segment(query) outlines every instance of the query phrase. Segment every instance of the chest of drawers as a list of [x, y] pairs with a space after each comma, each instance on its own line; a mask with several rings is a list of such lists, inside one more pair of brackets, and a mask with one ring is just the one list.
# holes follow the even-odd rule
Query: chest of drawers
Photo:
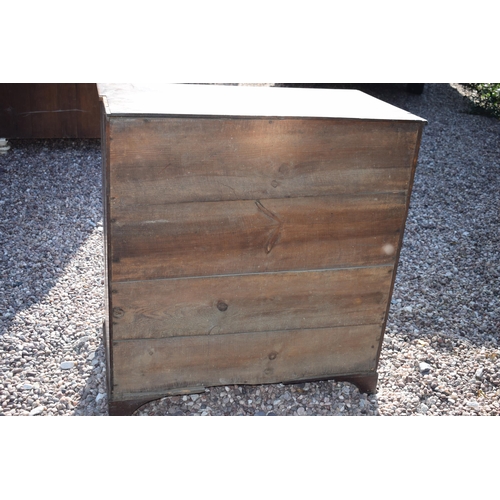
[[153, 86], [98, 84], [102, 107], [103, 188], [106, 272], [106, 313], [104, 329], [110, 414], [128, 414], [145, 402], [168, 395], [202, 391], [204, 387], [235, 384], [260, 384], [325, 379], [349, 380], [370, 393], [376, 390], [378, 363], [403, 234], [424, 120], [360, 92], [343, 90], [186, 85], [157, 85]]

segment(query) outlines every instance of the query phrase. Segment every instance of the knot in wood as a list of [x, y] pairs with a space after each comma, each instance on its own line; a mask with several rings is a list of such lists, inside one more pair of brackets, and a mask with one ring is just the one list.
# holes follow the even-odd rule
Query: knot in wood
[[123, 309], [116, 307], [114, 308], [113, 309], [113, 317], [118, 318], [119, 318], [123, 317], [125, 313]]
[[229, 305], [222, 301], [220, 301], [217, 303], [217, 307], [219, 311], [223, 312], [227, 310]]

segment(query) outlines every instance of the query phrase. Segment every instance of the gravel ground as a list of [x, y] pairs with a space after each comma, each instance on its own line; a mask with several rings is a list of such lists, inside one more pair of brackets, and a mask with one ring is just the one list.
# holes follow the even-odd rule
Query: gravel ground
[[[332, 381], [287, 385], [209, 387], [203, 394], [168, 397], [144, 405], [134, 415], [500, 415], [500, 355], [499, 351], [500, 283], [499, 207], [500, 189], [500, 120], [469, 114], [459, 85], [428, 84], [421, 96], [407, 93], [404, 86], [360, 85], [360, 89], [427, 119], [388, 323], [379, 366], [379, 382], [377, 395], [361, 394], [354, 385]], [[0, 157], [0, 415], [107, 415], [104, 351], [101, 336], [104, 288], [102, 227], [100, 141], [67, 140], [35, 141], [10, 140], [11, 149]]]

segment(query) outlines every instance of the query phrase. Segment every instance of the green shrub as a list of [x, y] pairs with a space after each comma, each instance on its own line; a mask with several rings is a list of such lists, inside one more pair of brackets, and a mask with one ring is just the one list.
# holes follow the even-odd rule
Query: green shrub
[[472, 112], [475, 113], [500, 118], [500, 83], [469, 83], [463, 85], [470, 95], [469, 95], [472, 105]]

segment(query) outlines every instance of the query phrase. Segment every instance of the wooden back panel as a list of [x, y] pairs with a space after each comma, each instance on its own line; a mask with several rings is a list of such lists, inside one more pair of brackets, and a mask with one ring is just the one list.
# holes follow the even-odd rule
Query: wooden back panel
[[188, 388], [240, 383], [255, 384], [338, 376], [368, 375], [374, 382], [415, 170], [423, 120], [359, 94], [327, 92], [308, 93], [303, 103], [290, 98], [305, 93], [261, 92], [179, 86], [152, 89], [130, 86], [99, 86], [103, 101], [103, 134], [105, 138], [104, 189], [106, 213], [108, 312], [111, 401], [139, 399]]

